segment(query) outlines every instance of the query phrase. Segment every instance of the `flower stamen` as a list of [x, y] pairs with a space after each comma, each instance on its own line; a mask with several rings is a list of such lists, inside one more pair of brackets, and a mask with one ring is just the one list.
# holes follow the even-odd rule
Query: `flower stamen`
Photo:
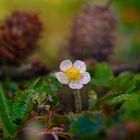
[[79, 80], [82, 76], [82, 72], [81, 74], [80, 70], [77, 69], [73, 66], [65, 72], [65, 74], [67, 78], [67, 80], [71, 81], [75, 81]]

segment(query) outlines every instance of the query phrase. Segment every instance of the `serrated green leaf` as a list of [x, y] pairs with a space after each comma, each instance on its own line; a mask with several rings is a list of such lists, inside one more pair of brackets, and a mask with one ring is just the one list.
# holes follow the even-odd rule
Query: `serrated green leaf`
[[29, 90], [21, 91], [19, 90], [17, 93], [17, 94], [12, 107], [12, 118], [14, 122], [16, 119], [20, 119], [21, 121], [25, 119], [27, 117], [27, 113], [32, 109], [33, 102], [32, 100], [34, 92], [33, 90]]
[[132, 73], [128, 72], [123, 72], [125, 73], [121, 73], [118, 77], [114, 78], [113, 77], [111, 89], [110, 90], [107, 96], [107, 97], [111, 98], [112, 97], [122, 96], [122, 97], [128, 94], [130, 94], [136, 91], [140, 88], [139, 83], [140, 85], [140, 78], [137, 74], [137, 76]]
[[132, 95], [130, 94], [122, 94], [113, 98], [110, 98], [107, 100], [110, 105], [115, 105], [125, 102], [125, 101], [129, 100], [129, 97], [130, 99]]

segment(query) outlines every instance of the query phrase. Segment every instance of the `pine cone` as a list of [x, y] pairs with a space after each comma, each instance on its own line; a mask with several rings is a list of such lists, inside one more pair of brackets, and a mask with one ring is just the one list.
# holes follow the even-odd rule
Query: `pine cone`
[[107, 61], [109, 57], [110, 54], [112, 53], [114, 44], [114, 37], [113, 33], [115, 28], [116, 28], [116, 18], [114, 13], [108, 8], [104, 6], [95, 6], [91, 4], [81, 10], [79, 14], [76, 18], [72, 27], [71, 32], [70, 40], [69, 45], [69, 50], [72, 56], [76, 59], [93, 59], [97, 61]]
[[14, 12], [11, 17], [6, 18], [2, 26], [0, 26], [0, 64], [11, 64], [9, 65], [16, 64], [20, 64], [22, 60], [26, 59], [28, 55], [29, 55], [35, 50], [37, 46], [37, 42], [40, 36], [42, 29], [42, 24], [37, 15], [33, 13], [23, 12]]

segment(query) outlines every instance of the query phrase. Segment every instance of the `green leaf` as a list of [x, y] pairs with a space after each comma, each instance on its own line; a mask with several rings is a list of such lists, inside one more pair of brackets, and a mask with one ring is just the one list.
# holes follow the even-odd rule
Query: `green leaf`
[[112, 71], [110, 67], [105, 63], [99, 63], [101, 64], [97, 64], [94, 70], [94, 77], [92, 81], [93, 84], [97, 86], [109, 87], [111, 84], [111, 80], [113, 77]]
[[134, 89], [132, 88], [133, 86], [133, 78], [134, 74], [130, 72], [125, 72], [121, 73], [118, 77], [115, 77], [112, 81], [112, 88], [126, 91], [128, 90], [132, 91], [131, 88]]
[[49, 76], [37, 79], [34, 83], [33, 85], [33, 89], [37, 92], [40, 93], [45, 92], [49, 95], [53, 95], [56, 91], [62, 87], [62, 85], [60, 83], [53, 74], [50, 74]]
[[[54, 74], [51, 74], [47, 76], [42, 78], [37, 79], [33, 85], [34, 85], [33, 88], [37, 94], [39, 100], [42, 101], [43, 101], [44, 98], [45, 100], [45, 92], [47, 97], [48, 95], [52, 97], [52, 100], [53, 101], [49, 102], [51, 106], [54, 105], [52, 106], [57, 106], [59, 103], [58, 98], [56, 93], [62, 86], [58, 80], [56, 78]], [[40, 99], [41, 98], [43, 99]]]
[[109, 92], [108, 91], [107, 95], [101, 98], [100, 97], [100, 101], [105, 101], [111, 105], [116, 105], [114, 106], [119, 105], [128, 100], [130, 99], [128, 98], [132, 98], [131, 97], [134, 92], [138, 92], [140, 88], [140, 75], [138, 74], [134, 74], [130, 72], [125, 72], [121, 73], [118, 77], [114, 77], [112, 80], [111, 88]]
[[30, 110], [31, 111], [33, 104], [33, 103], [32, 99], [35, 93], [33, 90], [27, 89], [29, 90], [21, 91], [22, 90], [17, 91], [16, 97], [13, 104], [12, 109], [12, 117], [13, 121], [16, 121], [17, 119], [23, 121], [25, 118], [26, 120], [27, 114]]
[[135, 80], [135, 85], [137, 90], [140, 90], [140, 74], [135, 74], [133, 77], [134, 82]]
[[129, 100], [129, 97], [130, 99], [132, 95], [130, 94], [122, 94], [115, 97], [111, 98], [109, 98], [107, 102], [111, 105], [115, 105], [123, 103], [125, 101]]
[[48, 77], [50, 82], [53, 83], [51, 85], [54, 91], [56, 91], [62, 87], [62, 84], [59, 82], [54, 74], [50, 74]]
[[4, 91], [6, 91], [15, 92], [18, 88], [18, 87], [17, 83], [9, 79], [5, 79], [7, 80], [4, 80], [2, 84]]
[[0, 119], [3, 125], [3, 127], [7, 134], [8, 132], [8, 135], [11, 135], [15, 133], [16, 128], [14, 124], [12, 122], [10, 115], [10, 111], [8, 105], [8, 103], [4, 94], [3, 89], [0, 83]]
[[73, 122], [71, 126], [70, 131], [74, 136], [76, 138], [79, 140], [94, 139], [100, 139], [100, 131], [101, 133], [104, 129], [104, 127], [101, 116], [100, 115], [96, 115], [92, 113], [88, 112], [83, 114], [77, 119], [77, 120]]
[[134, 73], [127, 72], [123, 72], [125, 73], [121, 73], [118, 77], [114, 78], [113, 77], [111, 88], [107, 96], [105, 97], [110, 98], [117, 97], [118, 99], [122, 97], [122, 99], [123, 100], [124, 98], [123, 97], [128, 96], [126, 95], [130, 96], [127, 94], [130, 94], [136, 91], [140, 88], [139, 83], [140, 85], [140, 77], [137, 73], [137, 75], [132, 74]]
[[140, 122], [139, 117], [140, 119], [140, 110], [139, 112], [140, 108], [140, 95], [139, 95], [140, 93], [135, 93], [131, 94], [131, 97], [125, 102], [123, 104], [120, 109], [121, 115], [121, 119], [124, 121], [132, 120], [136, 120]]

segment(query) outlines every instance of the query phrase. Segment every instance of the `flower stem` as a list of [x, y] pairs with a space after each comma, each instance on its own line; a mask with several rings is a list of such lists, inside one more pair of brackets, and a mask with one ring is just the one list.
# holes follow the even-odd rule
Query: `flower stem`
[[80, 94], [80, 90], [78, 89], [75, 93], [75, 102], [76, 108], [76, 112], [79, 113], [82, 111], [82, 103]]

